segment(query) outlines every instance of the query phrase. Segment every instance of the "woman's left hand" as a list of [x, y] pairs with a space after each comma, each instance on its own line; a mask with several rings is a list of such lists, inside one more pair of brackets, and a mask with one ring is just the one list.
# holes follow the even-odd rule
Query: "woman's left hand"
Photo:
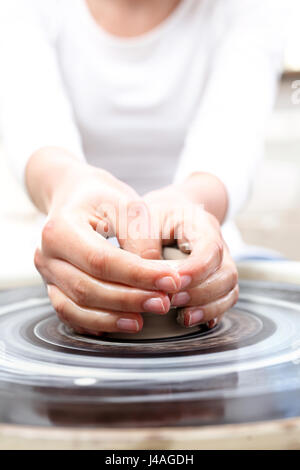
[[180, 307], [178, 319], [183, 326], [190, 327], [207, 322], [211, 328], [220, 320], [224, 313], [237, 302], [239, 290], [237, 268], [222, 237], [220, 225], [217, 219], [198, 204], [191, 201], [181, 186], [172, 185], [165, 188], [145, 194], [144, 198], [150, 211], [151, 223], [156, 225], [157, 230], [157, 248], [161, 252], [163, 245], [170, 245], [176, 243], [182, 251], [189, 251], [190, 255], [179, 264], [178, 269], [182, 281], [180, 292], [171, 295], [171, 305]]

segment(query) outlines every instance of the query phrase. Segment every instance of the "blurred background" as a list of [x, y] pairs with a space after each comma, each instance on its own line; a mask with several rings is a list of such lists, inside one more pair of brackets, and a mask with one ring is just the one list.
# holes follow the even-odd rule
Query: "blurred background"
[[300, 31], [298, 21], [300, 14], [300, 2], [295, 3], [295, 14], [290, 24], [289, 37], [285, 53], [285, 68], [279, 90], [275, 108], [270, 121], [265, 146], [265, 156], [260, 166], [253, 189], [252, 195], [243, 213], [239, 215], [237, 222], [246, 242], [274, 249], [280, 252], [291, 260], [300, 261], [300, 91], [295, 101], [295, 91], [300, 89]]
[[[292, 102], [295, 85], [300, 91], [300, 30], [297, 22], [300, 15], [300, 2], [298, 4], [299, 15], [295, 14], [290, 27], [290, 35], [285, 54], [285, 70], [281, 83], [274, 112], [270, 121], [266, 138], [265, 157], [260, 166], [249, 203], [236, 220], [246, 242], [277, 250], [291, 260], [300, 260], [300, 98], [298, 104]], [[0, 287], [28, 283], [40, 282], [33, 265], [32, 254], [39, 238], [39, 227], [42, 223], [42, 219], [11, 175], [0, 144]]]

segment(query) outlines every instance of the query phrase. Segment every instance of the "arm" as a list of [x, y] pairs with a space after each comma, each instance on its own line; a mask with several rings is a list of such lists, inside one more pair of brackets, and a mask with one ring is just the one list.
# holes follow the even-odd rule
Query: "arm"
[[[215, 53], [211, 73], [208, 80], [201, 105], [187, 136], [180, 163], [174, 181], [192, 189], [193, 197], [197, 198], [196, 179], [198, 179], [199, 197], [206, 207], [214, 213], [221, 222], [226, 212], [228, 217], [233, 217], [240, 209], [247, 199], [257, 164], [262, 154], [265, 129], [274, 101], [281, 66], [283, 43], [283, 27], [288, 2], [263, 0], [231, 0], [224, 5], [230, 18], [226, 35], [221, 38], [220, 44]], [[218, 179], [225, 185], [228, 197], [228, 209], [222, 186]], [[207, 180], [207, 172], [216, 177], [211, 179], [211, 191]], [[207, 195], [203, 194], [203, 186], [208, 188]], [[212, 190], [216, 196], [212, 198]]]

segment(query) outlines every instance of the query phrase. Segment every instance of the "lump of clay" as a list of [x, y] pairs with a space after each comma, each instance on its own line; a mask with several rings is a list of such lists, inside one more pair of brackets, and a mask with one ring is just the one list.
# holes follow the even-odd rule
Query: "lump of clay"
[[[144, 323], [143, 330], [136, 334], [116, 333], [112, 333], [107, 335], [113, 339], [138, 340], [144, 340], [159, 339], [180, 336], [184, 334], [189, 334], [194, 331], [198, 331], [200, 327], [196, 326], [193, 328], [185, 329], [177, 323], [177, 315], [178, 313], [176, 308], [172, 308], [166, 315], [162, 315], [147, 313], [143, 313]], [[187, 257], [188, 255], [182, 252], [178, 248], [172, 247], [165, 247], [163, 251], [163, 256], [166, 263], [177, 264]]]

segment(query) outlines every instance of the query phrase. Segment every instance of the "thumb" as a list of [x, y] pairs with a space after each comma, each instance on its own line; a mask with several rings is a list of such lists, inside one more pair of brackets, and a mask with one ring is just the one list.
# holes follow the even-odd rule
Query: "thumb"
[[[160, 233], [159, 220], [156, 221], [148, 206], [144, 200], [140, 199], [137, 199], [128, 203], [126, 213], [121, 215], [122, 223], [117, 230], [117, 236], [121, 247], [126, 250], [136, 254], [145, 259], [162, 259], [161, 240]], [[119, 230], [122, 225], [123, 233]], [[124, 215], [126, 219], [124, 222]]]

